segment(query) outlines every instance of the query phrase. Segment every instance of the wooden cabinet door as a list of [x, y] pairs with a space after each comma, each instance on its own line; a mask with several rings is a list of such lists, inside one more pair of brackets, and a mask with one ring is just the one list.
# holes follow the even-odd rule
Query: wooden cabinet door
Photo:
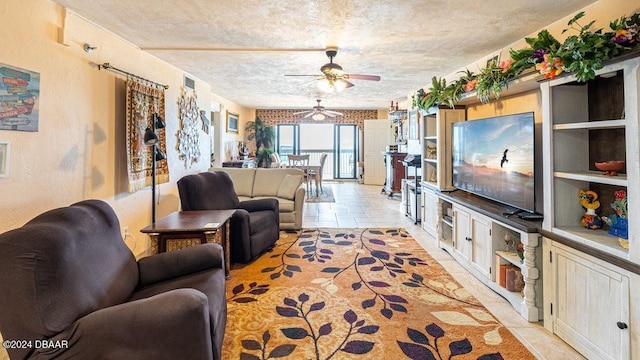
[[471, 262], [484, 276], [490, 279], [492, 262], [492, 240], [490, 231], [491, 227], [491, 222], [488, 218], [476, 214], [472, 214], [470, 220], [471, 248]]
[[455, 245], [455, 250], [463, 257], [465, 261], [471, 262], [471, 251], [472, 253], [471, 242], [472, 238], [469, 232], [470, 226], [470, 216], [468, 212], [454, 206], [453, 211], [454, 216], [453, 223]]
[[551, 267], [554, 286], [555, 299], [551, 299], [551, 309], [554, 322], [553, 331], [562, 339], [590, 359], [630, 359], [629, 296], [629, 278], [610, 265], [604, 266], [583, 254], [554, 247], [552, 253]]
[[437, 236], [438, 216], [438, 196], [433, 192], [423, 187], [422, 191], [423, 197], [423, 211], [424, 211], [422, 219], [423, 225], [423, 229], [429, 234], [435, 238]]

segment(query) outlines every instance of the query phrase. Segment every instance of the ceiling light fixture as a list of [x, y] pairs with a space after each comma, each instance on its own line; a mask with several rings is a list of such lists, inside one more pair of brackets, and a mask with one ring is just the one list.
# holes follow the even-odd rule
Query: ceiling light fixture
[[335, 89], [334, 90], [333, 82], [327, 79], [323, 79], [319, 81], [318, 80], [317, 86], [320, 91], [327, 93], [333, 93]]
[[334, 82], [333, 86], [337, 92], [340, 92], [347, 88], [347, 83], [346, 81], [342, 79], [339, 79]]
[[326, 119], [326, 116], [322, 113], [319, 112], [312, 115], [312, 119], [316, 121], [321, 121]]

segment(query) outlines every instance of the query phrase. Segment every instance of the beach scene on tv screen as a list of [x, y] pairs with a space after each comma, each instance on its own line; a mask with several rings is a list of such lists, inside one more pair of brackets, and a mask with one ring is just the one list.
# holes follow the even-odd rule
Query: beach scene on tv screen
[[534, 132], [533, 115], [529, 113], [488, 119], [476, 120], [455, 124], [453, 132], [453, 180], [456, 187], [523, 209], [534, 211]]

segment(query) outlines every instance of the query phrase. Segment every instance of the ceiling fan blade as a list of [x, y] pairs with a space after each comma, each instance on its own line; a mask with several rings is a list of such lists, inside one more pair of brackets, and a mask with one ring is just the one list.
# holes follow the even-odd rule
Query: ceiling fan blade
[[345, 89], [348, 88], [353, 87], [354, 85], [354, 84], [350, 82], [343, 79], [343, 82], [344, 80], [346, 87], [345, 85]]
[[309, 112], [307, 109], [306, 111], [302, 111], [293, 113], [292, 115], [297, 115], [304, 114]]
[[305, 114], [304, 118], [308, 118], [312, 116], [317, 112], [313, 111], [311, 112], [309, 112], [306, 116]]
[[367, 80], [374, 81], [380, 81], [380, 76], [374, 75], [368, 75], [352, 74], [348, 74], [344, 76], [347, 79]]
[[343, 116], [343, 113], [338, 112], [329, 110], [325, 110], [324, 113], [328, 115], [333, 117], [338, 116]]
[[323, 75], [313, 74], [315, 75], [305, 74], [298, 74], [300, 75], [292, 74], [286, 74], [283, 76], [296, 77], [309, 77], [313, 76], [314, 77], [323, 77]]

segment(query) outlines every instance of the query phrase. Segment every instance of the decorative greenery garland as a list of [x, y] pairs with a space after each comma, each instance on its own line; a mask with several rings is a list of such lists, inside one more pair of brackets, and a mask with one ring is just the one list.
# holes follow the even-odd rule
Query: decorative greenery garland
[[578, 34], [569, 36], [562, 44], [546, 30], [540, 31], [535, 38], [524, 38], [529, 47], [519, 50], [509, 50], [510, 58], [499, 63], [496, 61], [488, 63], [487, 67], [481, 70], [479, 74], [475, 74], [467, 69], [459, 79], [447, 84], [444, 78], [433, 77], [431, 86], [427, 91], [420, 89], [412, 97], [412, 107], [427, 110], [431, 107], [441, 105], [454, 106], [466, 92], [476, 91], [479, 101], [486, 103], [490, 101], [491, 95], [498, 99], [503, 88], [507, 87], [510, 82], [527, 70], [534, 69], [547, 79], [552, 79], [564, 72], [574, 73], [578, 82], [585, 82], [595, 78], [595, 72], [603, 67], [605, 62], [617, 56], [622, 52], [633, 49], [640, 43], [640, 13], [636, 13], [629, 17], [623, 16], [609, 24], [612, 31], [603, 33], [602, 29], [592, 30], [593, 21], [583, 26], [577, 22], [586, 14], [579, 12], [568, 23], [569, 28], [562, 31], [576, 30]]

